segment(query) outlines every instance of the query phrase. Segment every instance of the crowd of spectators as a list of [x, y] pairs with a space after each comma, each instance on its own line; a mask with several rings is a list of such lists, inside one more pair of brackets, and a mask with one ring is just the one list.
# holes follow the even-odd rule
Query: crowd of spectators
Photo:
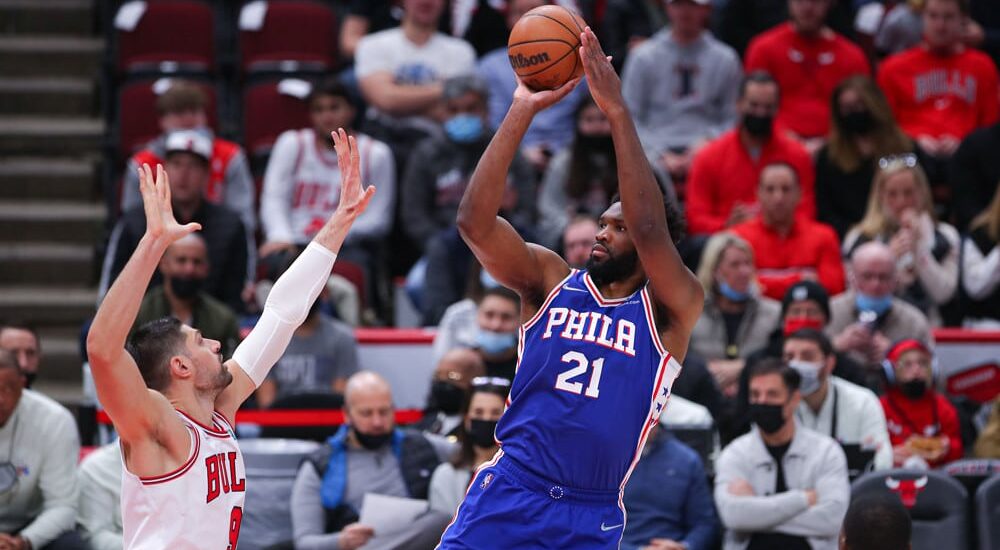
[[[966, 456], [1000, 459], [1000, 400], [971, 407], [942, 390], [931, 329], [946, 326], [1000, 328], [1000, 151], [999, 20], [987, 1], [707, 0], [559, 0], [584, 14], [621, 71], [623, 91], [650, 164], [668, 199], [684, 210], [689, 233], [679, 248], [705, 289], [705, 303], [667, 414], [649, 438], [623, 494], [629, 518], [621, 547], [667, 550], [860, 547], [868, 517], [848, 511], [851, 480], [873, 469], [938, 467]], [[156, 114], [163, 133], [129, 158], [103, 264], [101, 290], [108, 289], [145, 231], [135, 169], [144, 162], [165, 164], [176, 217], [204, 228], [166, 251], [136, 324], [170, 314], [231, 350], [266, 298], [268, 285], [320, 228], [339, 200], [339, 171], [329, 132], [343, 126], [358, 138], [363, 182], [379, 190], [345, 242], [338, 262], [357, 271], [336, 271], [254, 401], [259, 408], [282, 408], [312, 394], [344, 408], [346, 422], [298, 471], [290, 501], [294, 548], [432, 548], [461, 499], [473, 469], [498, 450], [493, 435], [517, 366], [520, 300], [478, 264], [455, 228], [455, 213], [476, 164], [508, 107], [517, 83], [503, 48], [511, 25], [545, 0], [355, 0], [344, 4], [339, 36], [341, 71], [314, 79], [304, 98], [310, 126], [285, 130], [256, 175], [240, 145], [213, 134], [201, 88], [178, 78], [158, 97]], [[115, 548], [121, 545], [116, 483], [121, 467], [117, 442], [101, 447], [76, 468], [79, 439], [66, 409], [30, 388], [39, 375], [41, 341], [31, 326], [0, 324], [0, 454], [1, 495], [7, 465], [15, 471], [11, 497], [0, 497], [0, 548]], [[583, 84], [535, 119], [507, 178], [501, 215], [528, 240], [555, 249], [575, 268], [585, 268], [597, 230], [596, 217], [616, 195], [619, 175], [608, 122]], [[421, 423], [396, 427], [391, 387], [359, 361], [353, 327], [394, 322], [386, 290], [400, 287], [424, 325], [437, 327], [433, 348], [434, 373]], [[358, 517], [366, 493], [428, 500], [429, 509], [404, 531], [378, 534]], [[891, 504], [876, 503], [908, 538]], [[709, 433], [704, 446], [691, 434], [700, 430]]]

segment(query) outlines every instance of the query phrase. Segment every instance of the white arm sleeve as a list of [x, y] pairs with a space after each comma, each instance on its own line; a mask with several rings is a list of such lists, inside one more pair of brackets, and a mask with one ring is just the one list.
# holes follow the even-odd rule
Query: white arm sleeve
[[335, 253], [312, 241], [274, 285], [268, 296], [261, 318], [245, 340], [238, 346], [233, 355], [233, 360], [242, 368], [258, 387], [266, 378], [269, 371], [285, 351], [295, 329], [305, 320], [311, 307], [328, 279], [336, 257]]

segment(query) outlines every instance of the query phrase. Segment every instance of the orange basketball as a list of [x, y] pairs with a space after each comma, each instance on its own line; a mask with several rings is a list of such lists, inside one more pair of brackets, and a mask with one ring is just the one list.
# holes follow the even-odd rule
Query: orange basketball
[[530, 10], [519, 19], [511, 31], [508, 43], [508, 53], [510, 62], [515, 72], [526, 85], [534, 90], [556, 89], [581, 74], [583, 69], [578, 52], [580, 45], [580, 35], [583, 31], [585, 24], [579, 16], [566, 8], [554, 5], [547, 5]]

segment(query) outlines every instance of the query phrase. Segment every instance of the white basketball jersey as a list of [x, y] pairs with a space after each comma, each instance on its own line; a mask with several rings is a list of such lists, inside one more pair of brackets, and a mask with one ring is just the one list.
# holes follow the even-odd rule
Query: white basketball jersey
[[242, 456], [231, 426], [221, 414], [214, 412], [212, 427], [202, 425], [179, 410], [182, 420], [191, 432], [192, 446], [189, 459], [179, 468], [169, 473], [153, 477], [138, 477], [123, 467], [121, 503], [123, 527], [123, 545], [126, 550], [200, 549], [211, 550], [232, 550], [236, 549], [242, 518], [245, 490], [245, 468]]

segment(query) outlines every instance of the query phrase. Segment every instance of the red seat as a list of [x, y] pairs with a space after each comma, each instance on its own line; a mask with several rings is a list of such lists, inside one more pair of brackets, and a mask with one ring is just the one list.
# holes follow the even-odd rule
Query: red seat
[[244, 140], [246, 149], [250, 155], [257, 156], [267, 155], [280, 133], [286, 130], [311, 126], [306, 103], [298, 97], [281, 93], [278, 89], [278, 81], [268, 81], [247, 86], [244, 93]]
[[133, 30], [118, 30], [118, 69], [123, 73], [151, 72], [168, 73], [180, 71], [189, 72], [211, 72], [214, 68], [214, 19], [212, 9], [206, 3], [184, 0], [152, 0], [147, 3], [146, 9]]
[[[118, 115], [119, 127], [119, 153], [123, 159], [129, 157], [151, 140], [157, 137], [162, 132], [158, 121], [159, 115], [156, 109], [156, 100], [158, 95], [154, 89], [158, 79], [148, 79], [128, 83], [121, 88], [119, 98]], [[217, 129], [217, 101], [215, 87], [206, 82], [196, 82], [208, 98], [206, 110], [209, 124], [213, 129]]]
[[333, 68], [337, 58], [336, 35], [336, 18], [331, 8], [323, 4], [310, 1], [285, 1], [281, 2], [268, 2], [262, 26], [259, 30], [242, 30], [240, 40], [242, 55], [242, 65], [244, 73], [264, 72], [323, 72]]

